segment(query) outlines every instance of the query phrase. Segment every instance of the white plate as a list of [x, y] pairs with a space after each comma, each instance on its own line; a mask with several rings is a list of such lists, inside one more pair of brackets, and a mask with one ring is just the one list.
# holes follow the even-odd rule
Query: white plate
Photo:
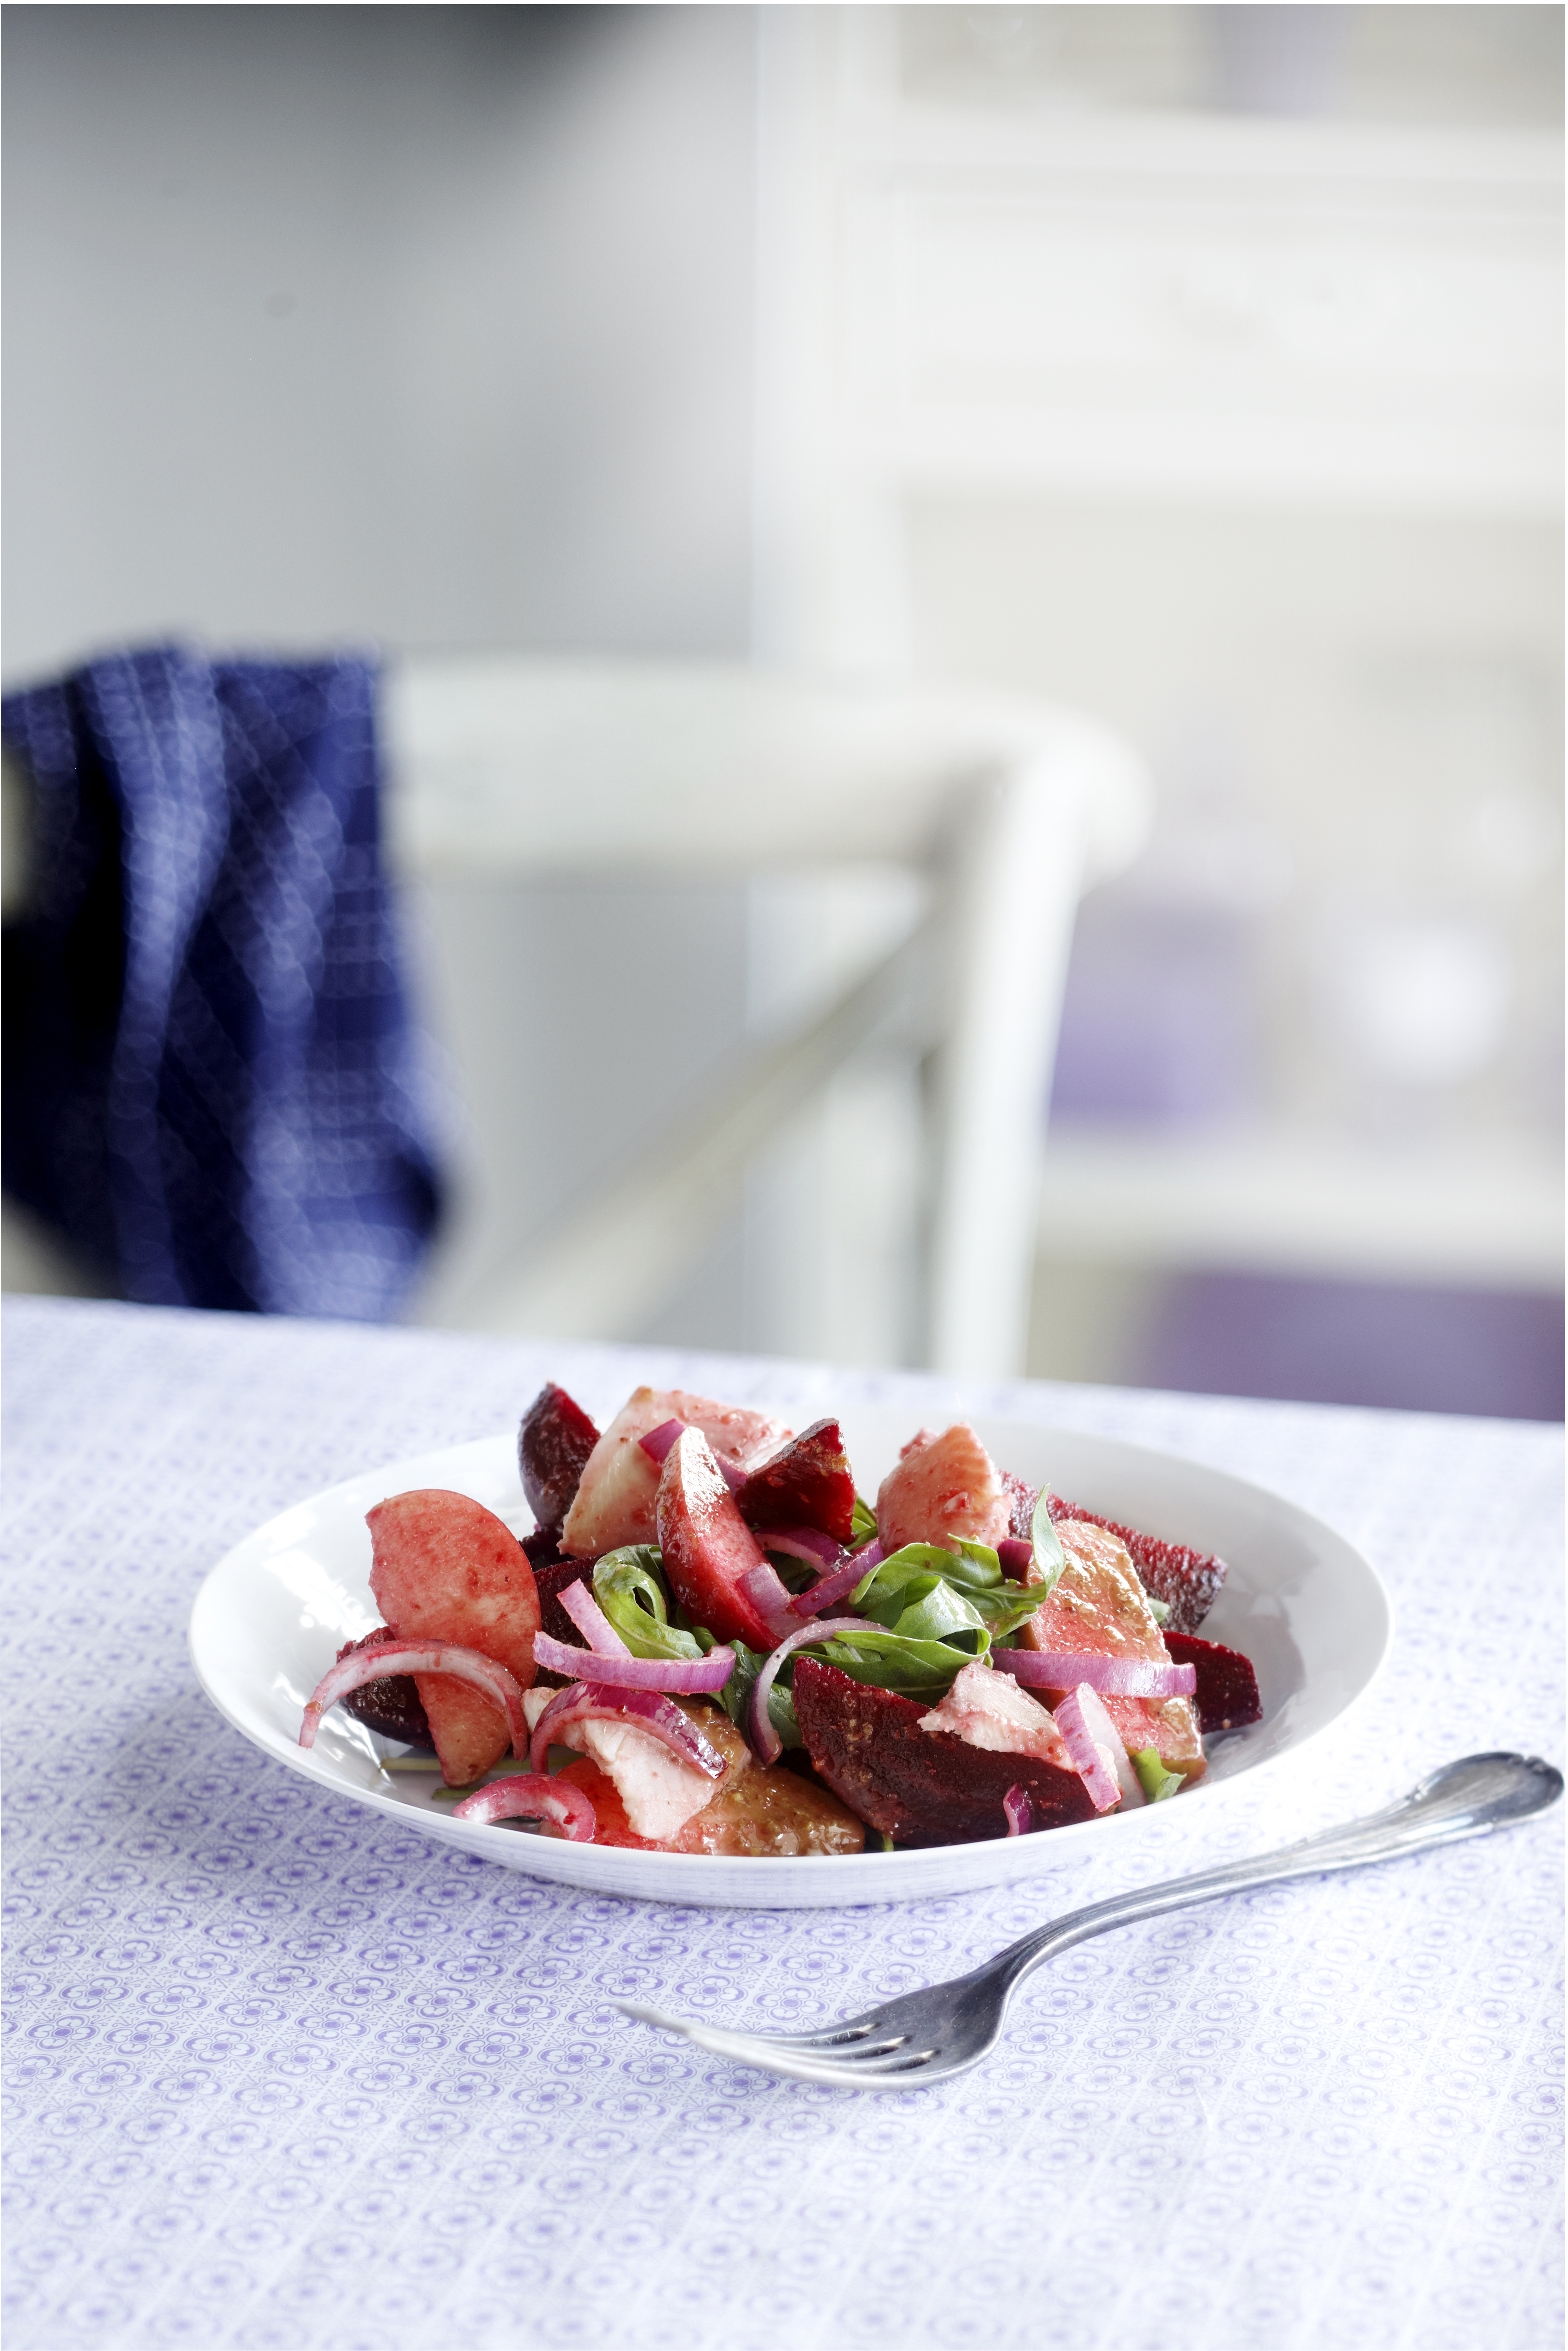
[[[367, 1583], [371, 1552], [364, 1513], [389, 1494], [426, 1486], [459, 1489], [484, 1503], [520, 1533], [533, 1523], [519, 1490], [514, 1437], [504, 1435], [407, 1459], [335, 1487], [267, 1523], [228, 1553], [204, 1581], [190, 1620], [190, 1649], [202, 1687], [224, 1716], [267, 1754], [319, 1784], [422, 1833], [517, 1869], [601, 1892], [705, 1906], [826, 1907], [943, 1896], [1040, 1873], [1084, 1855], [1084, 1841], [1161, 1836], [1174, 1818], [1220, 1806], [1238, 1782], [1294, 1759], [1365, 1692], [1384, 1662], [1393, 1630], [1389, 1600], [1375, 1571], [1343, 1538], [1284, 1499], [1210, 1468], [1118, 1441], [981, 1416], [974, 1425], [1001, 1466], [1105, 1515], [1228, 1559], [1230, 1575], [1202, 1631], [1252, 1658], [1265, 1713], [1260, 1724], [1210, 1743], [1206, 1780], [1170, 1802], [1024, 1837], [898, 1853], [819, 1858], [725, 1857], [648, 1853], [567, 1843], [509, 1825], [460, 1823], [434, 1797], [434, 1777], [382, 1773], [372, 1736], [340, 1708], [327, 1718], [311, 1751], [297, 1744], [303, 1704], [340, 1646], [380, 1621]], [[906, 1415], [870, 1409], [841, 1416], [845, 1440], [862, 1490], [873, 1492], [910, 1433]]]

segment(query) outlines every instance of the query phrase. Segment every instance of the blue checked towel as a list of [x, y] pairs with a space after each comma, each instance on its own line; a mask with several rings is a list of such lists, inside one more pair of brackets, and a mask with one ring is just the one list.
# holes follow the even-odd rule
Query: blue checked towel
[[99, 659], [59, 684], [15, 694], [0, 706], [5, 742], [35, 785], [33, 879], [26, 913], [5, 935], [5, 1188], [76, 1245], [126, 1297], [142, 1302], [374, 1320], [394, 1312], [417, 1271], [438, 1214], [438, 1185], [381, 861], [373, 668], [364, 661], [217, 662], [172, 646]]

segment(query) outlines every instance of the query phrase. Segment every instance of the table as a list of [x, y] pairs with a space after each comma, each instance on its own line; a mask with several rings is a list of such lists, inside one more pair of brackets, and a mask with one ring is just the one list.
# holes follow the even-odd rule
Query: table
[[[617, 1996], [751, 2022], [838, 2013], [964, 1966], [1061, 1907], [1110, 1893], [1146, 1865], [1096, 1854], [1064, 1876], [977, 1897], [835, 1912], [704, 1912], [591, 1897], [457, 1855], [340, 1802], [259, 1757], [210, 1709], [193, 1679], [183, 1629], [202, 1575], [228, 1545], [274, 1511], [372, 1462], [507, 1426], [547, 1374], [606, 1413], [640, 1377], [810, 1412], [854, 1398], [906, 1402], [912, 1428], [955, 1401], [937, 1380], [643, 1349], [580, 1347], [42, 1301], [5, 1308], [10, 1790], [7, 2351], [563, 2351], [632, 2344], [690, 2351], [1118, 2350], [1418, 2345], [1423, 2351], [1542, 2351], [1560, 2342], [1561, 1822], [1343, 1878], [1265, 1891], [1091, 1941], [1032, 1980], [992, 2061], [946, 2087], [875, 2098], [787, 2084], [685, 2050], [619, 2016]], [[1540, 1426], [1027, 1384], [967, 1392], [969, 1405], [1177, 1448], [1280, 1489], [1343, 1528], [1391, 1584], [1399, 1628], [1386, 1677], [1285, 1806], [1292, 1832], [1372, 1809], [1455, 1753], [1510, 1745], [1560, 1759], [1561, 1432]], [[1282, 1800], [1260, 1794], [1185, 1820], [1154, 1874], [1280, 1841]]]

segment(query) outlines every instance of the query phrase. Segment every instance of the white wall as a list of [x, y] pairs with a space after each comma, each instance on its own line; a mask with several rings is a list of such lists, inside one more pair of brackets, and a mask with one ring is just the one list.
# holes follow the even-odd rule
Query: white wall
[[747, 9], [134, 8], [7, 9], [5, 130], [7, 506], [5, 671], [10, 680], [55, 666], [102, 642], [183, 626], [238, 645], [371, 636], [417, 647], [507, 643], [738, 652], [748, 637], [753, 26]]
[[[6, 501], [4, 665], [8, 683], [52, 673], [108, 643], [184, 632], [236, 650], [378, 640], [390, 651], [500, 644], [637, 653], [743, 653], [749, 633], [755, 76], [753, 13], [743, 8], [21, 7], [5, 12]], [[461, 1209], [424, 1310], [434, 1315], [597, 1172], [608, 1092], [622, 1144], [669, 1109], [742, 1026], [744, 914], [738, 892], [537, 893], [469, 884], [431, 890], [416, 911], [427, 998], [469, 1093], [469, 1125], [453, 1151]], [[667, 1326], [692, 1339], [738, 1340], [740, 1271], [734, 1238]], [[618, 1002], [645, 1004], [651, 969], [664, 1000], [678, 1000], [655, 1085], [643, 1048], [606, 1067], [603, 1021]], [[7, 1280], [33, 1279], [8, 1253]]]

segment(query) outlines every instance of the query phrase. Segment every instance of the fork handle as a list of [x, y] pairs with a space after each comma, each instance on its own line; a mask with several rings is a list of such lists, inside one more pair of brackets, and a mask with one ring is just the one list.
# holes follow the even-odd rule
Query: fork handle
[[1542, 1760], [1501, 1751], [1464, 1758], [1431, 1774], [1404, 1798], [1384, 1811], [1261, 1855], [1121, 1894], [1060, 1917], [1004, 1949], [994, 1961], [1010, 1990], [1046, 1959], [1113, 1928], [1258, 1886], [1363, 1866], [1511, 1826], [1553, 1804], [1563, 1793], [1563, 1776]]

